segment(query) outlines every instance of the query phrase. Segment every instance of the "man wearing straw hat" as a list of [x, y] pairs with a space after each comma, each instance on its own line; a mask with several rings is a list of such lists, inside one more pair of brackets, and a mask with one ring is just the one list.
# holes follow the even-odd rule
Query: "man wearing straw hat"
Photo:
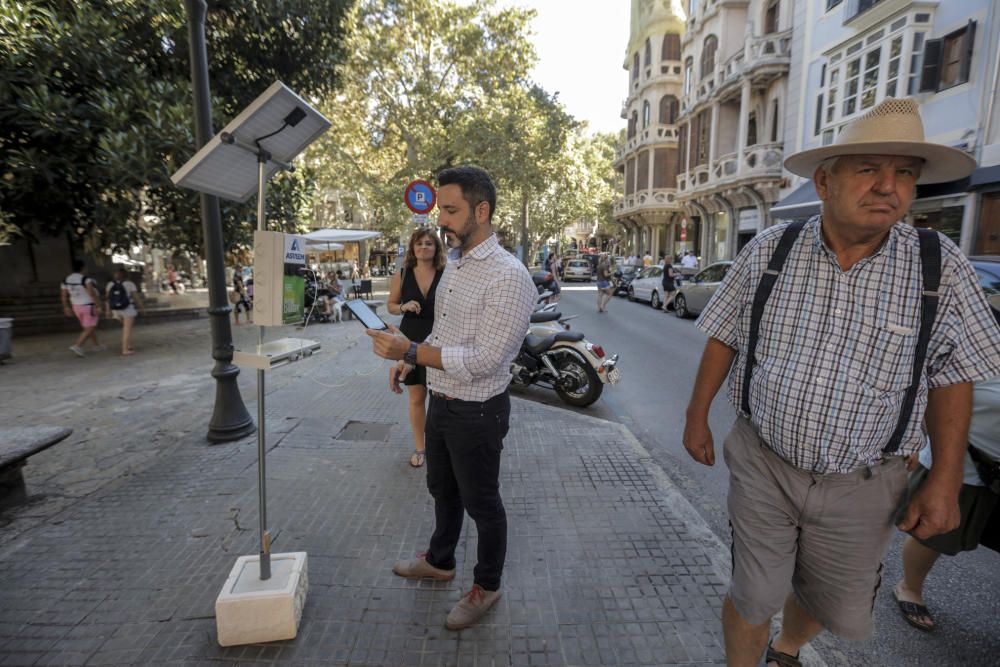
[[[918, 230], [904, 220], [918, 184], [962, 179], [973, 171], [976, 162], [960, 150], [926, 142], [915, 101], [889, 98], [844, 128], [835, 144], [789, 156], [784, 165], [791, 172], [812, 178], [823, 207], [820, 217], [766, 229], [743, 249], [697, 325], [709, 335], [687, 413], [683, 445], [694, 459], [709, 466], [715, 462], [714, 441], [707, 422], [708, 408], [726, 376], [738, 417], [723, 446], [730, 475], [728, 506], [732, 531], [733, 574], [722, 612], [728, 665], [756, 665], [766, 646], [768, 665], [796, 666], [799, 649], [824, 628], [848, 639], [863, 640], [872, 633], [872, 610], [894, 525], [920, 539], [953, 529], [959, 521], [958, 495], [970, 413], [972, 382], [1000, 374], [1000, 336], [971, 266], [952, 242], [932, 230]], [[936, 470], [902, 512], [896, 512], [908, 484], [904, 458], [922, 448], [929, 437]], [[768, 643], [769, 619], [784, 607], [781, 631]]]

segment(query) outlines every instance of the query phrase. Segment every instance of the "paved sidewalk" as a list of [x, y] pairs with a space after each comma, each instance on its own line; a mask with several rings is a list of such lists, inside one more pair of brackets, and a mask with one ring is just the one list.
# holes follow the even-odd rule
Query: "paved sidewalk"
[[[237, 556], [257, 552], [256, 437], [212, 447], [203, 440], [214, 394], [206, 319], [136, 329], [137, 356], [70, 358], [59, 337], [37, 337], [20, 346], [18, 363], [0, 368], [0, 416], [6, 424], [49, 423], [75, 427], [74, 437], [31, 460], [24, 473], [33, 502], [0, 513], [0, 665], [630, 665], [721, 664], [723, 659], [719, 617], [726, 555], [642, 447], [623, 426], [514, 398], [501, 478], [510, 532], [502, 600], [481, 625], [455, 634], [443, 628], [445, 615], [472, 579], [477, 534], [470, 520], [459, 545], [459, 575], [450, 583], [411, 582], [391, 575], [392, 562], [425, 547], [434, 521], [422, 471], [407, 466], [411, 443], [405, 399], [387, 392], [387, 366], [373, 357], [357, 323], [318, 325], [306, 331], [324, 344], [320, 355], [268, 375], [268, 517], [276, 551], [308, 551], [310, 590], [296, 640], [222, 649], [215, 639], [214, 600]], [[249, 410], [256, 415], [254, 373], [243, 372], [239, 381]], [[366, 440], [339, 435], [352, 421], [372, 425]], [[240, 327], [236, 337], [248, 344], [255, 330]]]

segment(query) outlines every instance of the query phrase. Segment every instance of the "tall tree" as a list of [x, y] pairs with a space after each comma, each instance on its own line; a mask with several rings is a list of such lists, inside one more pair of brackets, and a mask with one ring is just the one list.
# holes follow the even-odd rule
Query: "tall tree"
[[[200, 250], [201, 234], [196, 194], [175, 189], [168, 176], [194, 153], [186, 26], [182, 3], [174, 0], [0, 0], [0, 237], [67, 232], [90, 249], [125, 247], [138, 241], [152, 241], [162, 247]], [[308, 97], [325, 96], [336, 84], [334, 66], [342, 56], [343, 16], [351, 0], [222, 0], [208, 3], [207, 33], [217, 129], [277, 78]], [[295, 227], [308, 210], [309, 173], [278, 178], [269, 195], [270, 220], [280, 227]], [[252, 204], [223, 206], [225, 236], [228, 246], [247, 246], [252, 228]]]

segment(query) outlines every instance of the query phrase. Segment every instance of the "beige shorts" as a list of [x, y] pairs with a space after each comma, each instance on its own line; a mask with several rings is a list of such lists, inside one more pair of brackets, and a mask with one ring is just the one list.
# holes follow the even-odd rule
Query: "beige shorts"
[[733, 571], [729, 595], [739, 615], [750, 624], [762, 624], [780, 610], [790, 588], [801, 606], [830, 631], [849, 640], [863, 640], [872, 634], [872, 609], [881, 580], [883, 561], [895, 529], [892, 523], [893, 513], [906, 491], [908, 478], [903, 457], [892, 457], [879, 464], [842, 474], [813, 474], [791, 466], [766, 446], [748, 420], [739, 417], [724, 444], [724, 457], [730, 472], [728, 504], [732, 534]]

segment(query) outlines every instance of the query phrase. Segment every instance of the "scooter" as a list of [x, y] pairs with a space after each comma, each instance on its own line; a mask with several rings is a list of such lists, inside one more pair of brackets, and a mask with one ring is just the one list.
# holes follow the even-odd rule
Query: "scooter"
[[617, 384], [620, 380], [620, 370], [616, 368], [618, 354], [606, 359], [603, 348], [586, 340], [582, 332], [569, 330], [568, 322], [573, 316], [563, 318], [560, 312], [551, 310], [533, 312], [530, 321], [530, 328], [512, 365], [512, 386], [528, 386], [534, 384], [554, 389], [564, 402], [577, 407], [585, 407], [592, 404], [601, 396], [605, 384]]

